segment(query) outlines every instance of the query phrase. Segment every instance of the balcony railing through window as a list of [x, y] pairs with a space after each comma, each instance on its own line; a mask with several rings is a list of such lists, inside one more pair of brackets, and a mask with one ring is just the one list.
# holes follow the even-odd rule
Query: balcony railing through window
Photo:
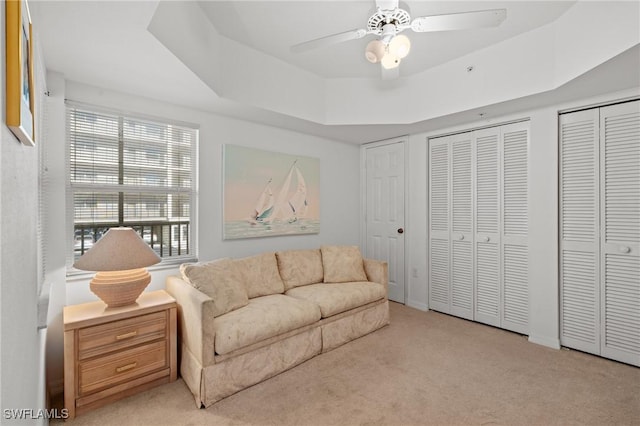
[[[137, 231], [143, 239], [160, 257], [165, 258], [190, 255], [190, 246], [189, 242], [190, 230], [190, 225], [189, 221], [143, 221], [139, 222], [126, 222], [122, 225], [130, 227]], [[110, 228], [119, 226], [112, 223], [100, 223], [80, 224], [76, 223], [74, 227], [74, 259], [77, 259], [93, 246], [107, 231]]]

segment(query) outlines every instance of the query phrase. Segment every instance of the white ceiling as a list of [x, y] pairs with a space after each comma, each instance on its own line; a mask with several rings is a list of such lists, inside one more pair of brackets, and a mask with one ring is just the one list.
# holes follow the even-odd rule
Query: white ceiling
[[[375, 2], [371, 0], [355, 1], [209, 1], [201, 2], [202, 9], [220, 34], [248, 46], [326, 78], [361, 77], [380, 78], [380, 65], [373, 65], [365, 60], [364, 51], [366, 44], [376, 36], [370, 35], [363, 39], [346, 42], [295, 55], [288, 50], [292, 45], [325, 36], [355, 29], [366, 28], [367, 20], [375, 11]], [[410, 13], [412, 19], [422, 16], [505, 8], [508, 18], [498, 27], [459, 31], [420, 33], [405, 32], [412, 44], [410, 55], [401, 64], [401, 75], [411, 75], [551, 22], [573, 5], [574, 1], [422, 1], [401, 2], [401, 6]]]
[[[244, 100], [220, 95], [153, 35], [148, 29], [160, 1], [58, 1], [30, 0], [32, 20], [42, 48], [47, 69], [63, 74], [69, 80], [216, 113], [269, 124], [348, 142], [360, 143], [477, 120], [478, 108], [408, 124], [390, 123], [378, 125], [329, 125], [303, 119]], [[379, 79], [379, 68], [365, 61], [363, 51], [369, 37], [297, 55], [288, 52], [291, 45], [322, 36], [363, 27], [374, 9], [372, 1], [263, 1], [199, 1], [200, 10], [220, 35], [318, 77], [319, 81], [338, 78]], [[496, 2], [474, 1], [412, 1], [405, 3], [412, 17], [475, 10], [507, 8], [507, 19], [497, 29], [435, 33], [408, 33], [412, 41], [412, 52], [402, 63], [401, 76], [412, 76], [484, 48], [495, 45], [553, 22], [573, 6], [575, 1], [508, 1]], [[632, 50], [595, 68], [583, 76], [553, 92], [514, 101], [511, 105], [500, 102], [482, 107], [482, 112], [488, 116], [555, 102], [639, 86], [640, 52], [636, 45]], [[394, 88], [371, 84], [371, 91], [388, 92]], [[177, 26], [170, 31], [190, 31], [184, 27]], [[195, 55], [211, 56], [211, 52], [199, 51]], [[405, 85], [411, 79], [402, 79]]]

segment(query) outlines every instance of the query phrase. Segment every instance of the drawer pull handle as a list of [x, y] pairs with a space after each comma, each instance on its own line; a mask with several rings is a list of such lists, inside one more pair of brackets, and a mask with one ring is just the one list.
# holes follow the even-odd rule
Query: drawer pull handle
[[133, 337], [137, 335], [137, 331], [133, 331], [131, 332], [119, 335], [116, 336], [116, 340], [120, 340], [129, 338]]
[[130, 370], [136, 367], [137, 366], [137, 362], [135, 362], [119, 367], [116, 368], [116, 372], [119, 373]]

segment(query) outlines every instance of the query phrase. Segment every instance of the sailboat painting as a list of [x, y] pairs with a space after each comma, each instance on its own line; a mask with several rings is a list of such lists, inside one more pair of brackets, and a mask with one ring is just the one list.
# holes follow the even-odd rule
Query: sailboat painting
[[319, 159], [305, 156], [297, 156], [235, 145], [224, 144], [224, 239], [234, 239], [299, 234], [312, 234], [319, 233], [320, 227], [319, 193]]

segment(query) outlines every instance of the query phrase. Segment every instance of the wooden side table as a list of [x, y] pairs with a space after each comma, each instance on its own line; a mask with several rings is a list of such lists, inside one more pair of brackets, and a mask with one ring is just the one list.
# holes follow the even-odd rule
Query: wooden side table
[[64, 307], [64, 401], [70, 418], [87, 411], [163, 383], [177, 380], [177, 306], [175, 300], [165, 291], [161, 290], [142, 294], [134, 305], [108, 309], [102, 301]]

